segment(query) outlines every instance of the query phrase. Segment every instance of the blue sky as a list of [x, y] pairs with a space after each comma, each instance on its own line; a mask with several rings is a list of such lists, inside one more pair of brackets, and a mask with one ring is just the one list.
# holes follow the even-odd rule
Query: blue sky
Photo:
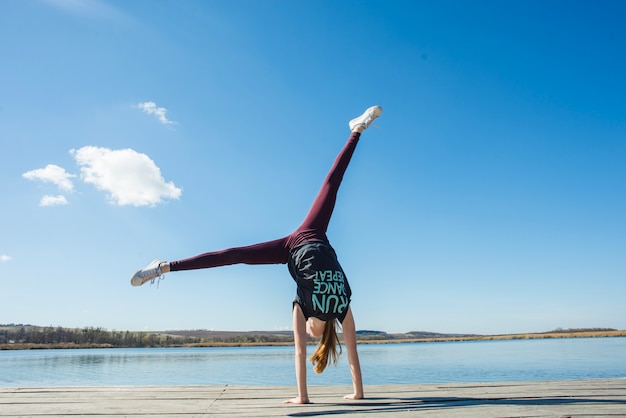
[[364, 134], [344, 180], [328, 234], [351, 283], [357, 328], [402, 332], [417, 330], [441, 332], [494, 333], [545, 331], [556, 328], [603, 327], [626, 329], [626, 52], [625, 4], [621, 1], [541, 1], [199, 1], [9, 0], [0, 4], [0, 113], [2, 232], [0, 236], [0, 322], [132, 330], [194, 329], [243, 330], [290, 330], [291, 304], [296, 289], [285, 265], [232, 267], [169, 274], [158, 286], [130, 287], [130, 275], [156, 257], [171, 261], [209, 251], [284, 237], [300, 224], [334, 158], [349, 134], [347, 121], [375, 103], [385, 108], [382, 117]]

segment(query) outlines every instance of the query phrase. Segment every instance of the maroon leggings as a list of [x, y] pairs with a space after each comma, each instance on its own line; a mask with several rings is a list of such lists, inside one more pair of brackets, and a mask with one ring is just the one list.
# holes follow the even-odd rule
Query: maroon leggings
[[337, 193], [344, 175], [360, 137], [360, 133], [353, 132], [337, 157], [303, 223], [291, 234], [283, 238], [248, 246], [232, 248], [224, 250], [204, 253], [191, 258], [170, 262], [170, 271], [201, 269], [242, 263], [247, 264], [285, 264], [288, 260], [290, 250], [307, 241], [327, 241], [326, 232], [335, 205]]

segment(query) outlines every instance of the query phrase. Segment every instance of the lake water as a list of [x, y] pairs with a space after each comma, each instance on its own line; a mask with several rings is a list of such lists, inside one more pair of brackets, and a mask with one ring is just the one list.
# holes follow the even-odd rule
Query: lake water
[[[149, 385], [204, 385], [208, 384], [255, 385], [295, 385], [293, 347], [234, 347], [230, 348], [157, 348], [135, 349], [88, 349], [0, 351], [0, 387], [51, 386]], [[365, 385], [380, 384], [557, 380], [596, 378], [626, 378], [626, 337], [615, 338], [561, 339], [360, 345], [359, 352]], [[345, 349], [337, 368], [330, 366], [322, 375], [316, 375], [309, 366], [307, 370], [309, 385], [342, 385], [351, 383]], [[309, 356], [314, 348], [309, 347]]]

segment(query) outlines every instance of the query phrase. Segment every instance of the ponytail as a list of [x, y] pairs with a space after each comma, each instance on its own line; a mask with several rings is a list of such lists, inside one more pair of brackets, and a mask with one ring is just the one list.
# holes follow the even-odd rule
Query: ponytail
[[[338, 320], [334, 319], [326, 322], [323, 334], [316, 350], [310, 359], [313, 365], [314, 370], [317, 374], [322, 373], [329, 363], [329, 359], [335, 366], [337, 363], [338, 357], [342, 350], [339, 341], [336, 329]], [[339, 346], [339, 351], [338, 353], [337, 346]]]

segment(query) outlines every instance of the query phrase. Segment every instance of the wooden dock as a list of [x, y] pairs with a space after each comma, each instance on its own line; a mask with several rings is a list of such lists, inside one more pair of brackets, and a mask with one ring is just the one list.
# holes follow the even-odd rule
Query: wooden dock
[[253, 387], [222, 385], [198, 386], [149, 386], [0, 388], [0, 417], [66, 417], [70, 416], [121, 417], [200, 417], [204, 416], [233, 417], [274, 417], [279, 416], [304, 417], [334, 415], [347, 415], [351, 417], [370, 417], [374, 415], [396, 416], [462, 417], [626, 417], [626, 379], [594, 379], [566, 381], [489, 383], [382, 385], [366, 386], [366, 399], [358, 401], [345, 401], [342, 396], [350, 391], [350, 387], [334, 386], [314, 386], [309, 388], [312, 405], [286, 405], [281, 402], [294, 396], [295, 387]]

